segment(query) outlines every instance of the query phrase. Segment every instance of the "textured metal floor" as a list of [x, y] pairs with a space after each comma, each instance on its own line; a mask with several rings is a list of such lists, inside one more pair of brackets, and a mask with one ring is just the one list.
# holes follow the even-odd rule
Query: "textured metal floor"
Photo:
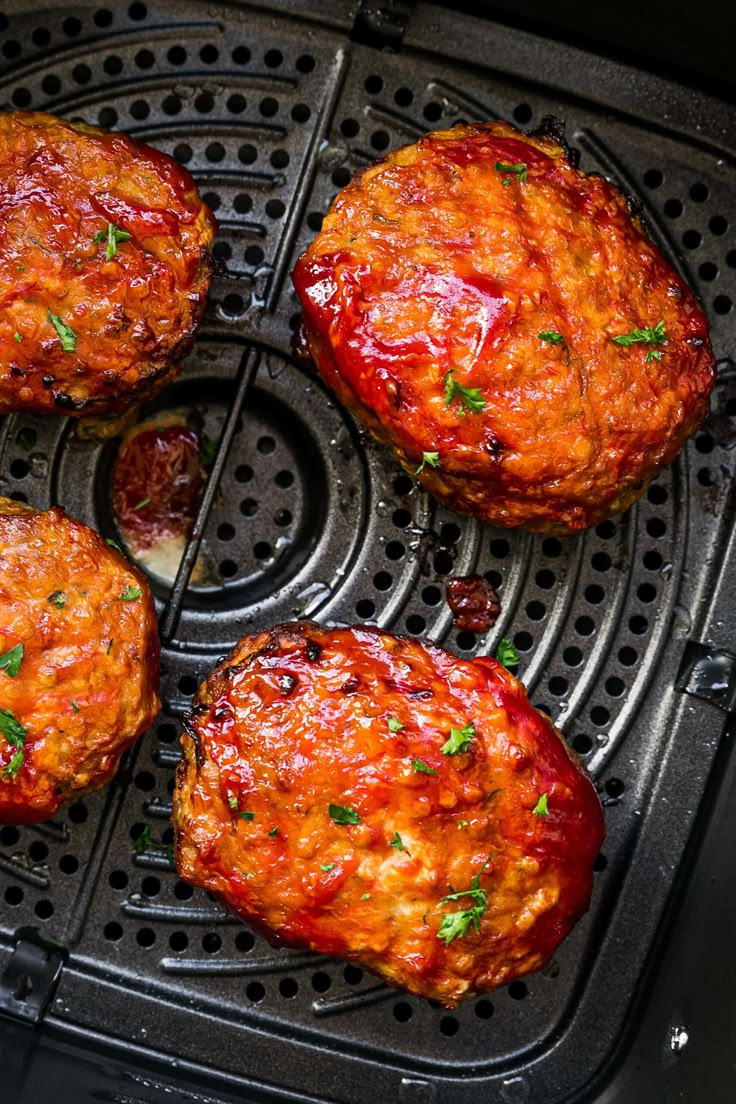
[[[219, 1073], [223, 1087], [245, 1078], [340, 1101], [476, 1101], [493, 1087], [508, 1104], [566, 1101], [596, 1071], [619, 1033], [662, 915], [720, 738], [723, 714], [702, 698], [718, 696], [704, 675], [696, 698], [674, 689], [688, 646], [726, 647], [736, 407], [736, 371], [731, 361], [736, 291], [735, 200], [729, 142], [717, 104], [689, 100], [670, 88], [664, 110], [646, 84], [604, 63], [572, 72], [578, 54], [514, 32], [481, 28], [493, 43], [487, 69], [478, 63], [483, 46], [474, 20], [419, 6], [397, 55], [348, 41], [350, 5], [329, 5], [330, 18], [304, 4], [249, 7], [135, 3], [107, 8], [50, 5], [42, 12], [0, 15], [0, 104], [45, 110], [126, 131], [173, 155], [192, 171], [221, 224], [215, 251], [230, 273], [217, 278], [200, 338], [179, 380], [148, 409], [190, 404], [200, 412], [211, 438], [227, 423], [233, 444], [220, 452], [213, 478], [223, 473], [202, 533], [223, 585], [157, 590], [164, 642], [162, 692], [166, 707], [113, 786], [70, 807], [51, 825], [0, 829], [0, 967], [24, 926], [39, 929], [69, 950], [48, 1022], [91, 1039], [121, 1040]], [[319, 381], [289, 358], [298, 307], [287, 274], [339, 188], [375, 157], [433, 127], [498, 116], [532, 127], [548, 112], [563, 117], [583, 168], [609, 175], [641, 200], [651, 233], [699, 293], [711, 320], [720, 373], [711, 417], [683, 455], [627, 514], [567, 541], [494, 530], [440, 508], [331, 399]], [[302, 613], [328, 623], [374, 621], [398, 631], [426, 635], [467, 656], [494, 649], [500, 635], [512, 636], [533, 701], [556, 718], [599, 782], [610, 833], [598, 869], [593, 909], [545, 971], [451, 1013], [389, 989], [354, 967], [304, 954], [276, 951], [176, 877], [167, 846], [179, 718], [208, 667], [247, 630]], [[109, 489], [116, 444], [81, 441], [71, 421], [12, 416], [0, 425], [0, 491], [42, 506], [55, 502], [115, 539]], [[448, 575], [484, 572], [499, 590], [504, 613], [488, 639], [453, 630], [443, 595]], [[140, 854], [131, 845], [147, 825], [155, 845]]]

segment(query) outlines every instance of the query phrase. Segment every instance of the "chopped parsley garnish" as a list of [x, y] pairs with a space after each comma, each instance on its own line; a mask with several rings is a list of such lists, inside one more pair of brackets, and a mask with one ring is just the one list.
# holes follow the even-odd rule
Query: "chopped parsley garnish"
[[453, 755], [465, 752], [469, 749], [476, 735], [476, 731], [472, 722], [461, 729], [451, 728], [449, 738], [441, 748], [441, 752], [446, 755]]
[[334, 804], [329, 804], [328, 811], [330, 818], [336, 823], [342, 825], [356, 825], [361, 823], [360, 817], [357, 811], [351, 807]]
[[79, 708], [78, 704], [76, 700], [71, 700], [71, 704], [72, 708], [75, 713], [79, 713]]
[[532, 811], [534, 814], [540, 817], [545, 817], [549, 815], [547, 794], [546, 793], [540, 796], [537, 803]]
[[254, 820], [255, 816], [254, 812], [248, 811], [238, 812], [238, 817], [246, 822], [250, 822]]
[[49, 310], [47, 310], [47, 319], [54, 327], [59, 337], [63, 351], [67, 353], [75, 353], [77, 338], [73, 330], [63, 322], [59, 315], [54, 314]]
[[141, 597], [142, 591], [140, 587], [126, 586], [118, 597], [118, 601], [131, 601], [136, 600]]
[[494, 856], [490, 855], [486, 860], [472, 880], [470, 889], [450, 894], [442, 898], [441, 904], [467, 897], [471, 898], [473, 903], [469, 908], [453, 913], [445, 913], [439, 929], [437, 933], [437, 937], [444, 940], [447, 946], [453, 939], [462, 937], [466, 935], [471, 925], [476, 932], [480, 932], [480, 921], [484, 914], [487, 904], [487, 896], [479, 883], [480, 876], [487, 865]]
[[20, 343], [23, 339], [22, 335], [17, 331], [16, 331], [13, 336], [15, 341]]
[[366, 900], [370, 898], [370, 894], [366, 892], [361, 895], [360, 900], [362, 901]]
[[270, 837], [275, 837], [279, 835], [279, 827], [275, 827], [270, 830], [267, 834]]
[[561, 345], [565, 343], [565, 340], [562, 334], [554, 330], [543, 330], [538, 333], [538, 338], [544, 342], [554, 345]]
[[24, 650], [24, 645], [21, 642], [13, 647], [3, 655], [0, 656], [0, 670], [4, 670], [9, 677], [14, 678], [18, 673]]
[[10, 760], [3, 772], [3, 780], [15, 780], [24, 761], [24, 750], [27, 733], [27, 729], [14, 715], [10, 710], [0, 709], [0, 732], [8, 743], [14, 750]]
[[106, 240], [105, 260], [109, 261], [117, 255], [117, 243], [129, 240], [132, 236], [129, 232], [119, 229], [116, 224], [108, 223], [106, 229], [98, 232], [94, 235], [92, 241], [96, 244]]
[[410, 760], [414, 773], [423, 773], [429, 775], [436, 775], [436, 770], [427, 765], [423, 760], [416, 758]]
[[234, 795], [230, 795], [228, 798], [228, 804], [230, 808], [237, 809], [238, 803], [238, 798]]
[[460, 819], [457, 823], [457, 829], [460, 830], [468, 827], [470, 823], [466, 820]]
[[166, 854], [170, 862], [173, 862], [173, 845], [170, 843], [160, 843], [153, 840], [150, 833], [148, 826], [145, 826], [139, 835], [133, 842], [133, 848], [136, 853], [140, 855], [147, 851], [158, 851]]
[[320, 870], [323, 872], [328, 872], [335, 868], [336, 863], [330, 863], [328, 864], [320, 864]]
[[26, 451], [30, 452], [35, 445], [37, 440], [37, 435], [34, 429], [27, 427], [20, 430], [16, 437], [16, 443]]
[[[494, 165], [496, 172], [513, 174], [519, 182], [526, 182], [528, 175], [528, 168], [526, 163], [509, 164], [498, 161]], [[511, 178], [509, 177], [503, 180], [503, 185], [509, 185]]]
[[66, 593], [60, 590], [54, 592], [48, 597], [47, 601], [53, 605], [58, 609], [62, 608], [66, 605], [67, 597]]
[[390, 732], [395, 733], [399, 731], [406, 726], [396, 718], [392, 716], [387, 719], [387, 724]]
[[[639, 329], [633, 329], [627, 333], [611, 338], [614, 342], [628, 348], [634, 344], [661, 345], [667, 340], [664, 320], [660, 320], [654, 327], [646, 327]], [[662, 352], [656, 349], [650, 349], [645, 358], [645, 362], [660, 361], [662, 357]]]
[[106, 539], [105, 543], [119, 553], [120, 555], [126, 557], [122, 549], [117, 542], [111, 539]]
[[152, 499], [150, 497], [146, 497], [133, 507], [134, 511], [139, 511], [151, 503]]
[[514, 645], [509, 638], [504, 637], [499, 641], [496, 653], [496, 659], [507, 668], [519, 666], [519, 655]]
[[389, 846], [401, 852], [405, 851], [405, 848], [398, 832], [395, 832], [393, 840], [390, 842]]
[[433, 468], [439, 468], [440, 464], [439, 459], [439, 451], [431, 452], [423, 451], [421, 463], [414, 473], [416, 475], [420, 474], [424, 469], [427, 464]]
[[486, 405], [479, 388], [468, 388], [458, 383], [452, 378], [456, 370], [451, 369], [443, 375], [445, 405], [449, 406], [458, 398], [465, 409], [460, 408], [457, 412], [459, 416], [465, 417], [467, 411], [474, 413], [480, 413]]
[[200, 461], [205, 468], [209, 468], [213, 463], [217, 450], [217, 442], [210, 440], [205, 440], [202, 444], [199, 454]]

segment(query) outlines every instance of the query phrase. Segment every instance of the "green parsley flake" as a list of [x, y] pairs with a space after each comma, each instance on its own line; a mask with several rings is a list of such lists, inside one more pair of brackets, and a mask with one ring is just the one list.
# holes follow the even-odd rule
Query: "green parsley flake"
[[442, 898], [441, 904], [470, 896], [473, 903], [469, 908], [453, 913], [445, 913], [436, 938], [443, 939], [447, 945], [456, 938], [465, 937], [471, 925], [476, 932], [480, 932], [480, 922], [487, 906], [487, 896], [479, 883], [480, 875], [494, 856], [490, 855], [473, 878], [469, 890], [450, 894]]
[[149, 497], [147, 497], [142, 500], [136, 505], [133, 507], [134, 511], [139, 511], [151, 503], [152, 499]]
[[111, 539], [106, 539], [105, 543], [125, 558], [125, 555], [122, 549], [117, 542]]
[[71, 700], [71, 704], [72, 708], [75, 713], [79, 713], [79, 708], [78, 704], [76, 700]]
[[389, 846], [401, 852], [406, 851], [404, 846], [401, 838], [398, 832], [395, 832], [393, 840], [390, 842]]
[[31, 428], [27, 427], [20, 430], [16, 437], [17, 444], [26, 451], [30, 452], [36, 443], [37, 437], [36, 431]]
[[473, 413], [479, 413], [485, 408], [485, 402], [479, 388], [468, 388], [452, 379], [456, 369], [451, 369], [443, 375], [445, 405], [449, 406], [458, 398], [465, 409], [460, 408], [457, 412], [459, 417], [466, 417], [466, 411]]
[[24, 651], [24, 645], [20, 643], [13, 647], [3, 655], [0, 656], [0, 670], [5, 670], [6, 675], [12, 678], [17, 676]]
[[131, 601], [136, 600], [141, 597], [142, 591], [140, 587], [126, 586], [118, 597], [118, 601]]
[[330, 818], [336, 823], [342, 825], [356, 825], [361, 823], [360, 817], [357, 811], [352, 807], [333, 804], [329, 804], [328, 811]]
[[279, 827], [275, 827], [270, 830], [267, 834], [270, 837], [275, 837], [279, 835]]
[[450, 736], [440, 750], [444, 755], [454, 755], [468, 751], [476, 735], [476, 731], [472, 722], [471, 722], [462, 729], [450, 728]]
[[22, 342], [23, 338], [21, 334], [20, 333], [16, 331], [14, 334], [14, 340], [19, 343]]
[[4, 769], [2, 777], [5, 781], [16, 779], [24, 760], [24, 750], [27, 733], [27, 729], [15, 716], [10, 710], [0, 709], [0, 732], [8, 743], [14, 750], [10, 760]]
[[460, 830], [469, 827], [469, 821], [460, 819], [457, 823], [457, 829]]
[[238, 813], [238, 817], [246, 822], [250, 822], [254, 820], [255, 816], [254, 812], [246, 811]]
[[67, 353], [75, 353], [77, 338], [73, 330], [63, 322], [59, 315], [53, 314], [49, 309], [47, 312], [47, 319], [54, 327], [59, 337], [63, 351]]
[[360, 900], [362, 901], [366, 900], [370, 898], [370, 894], [366, 892], [361, 895]]
[[67, 594], [60, 590], [54, 592], [48, 597], [47, 601], [53, 605], [58, 609], [62, 609], [66, 604], [67, 600]]
[[234, 795], [230, 795], [228, 798], [228, 804], [230, 808], [237, 809], [238, 803], [238, 798]]
[[136, 853], [141, 855], [147, 851], [161, 852], [165, 854], [169, 861], [173, 863], [173, 845], [170, 843], [160, 843], [153, 840], [150, 833], [148, 826], [145, 826], [139, 835], [133, 842], [133, 848]]
[[[511, 174], [516, 177], [518, 181], [522, 183], [527, 181], [528, 175], [528, 167], [526, 163], [509, 164], [498, 161], [494, 165], [495, 170], [501, 173], [506, 173]], [[508, 185], [511, 179], [510, 177], [503, 181], [504, 185]]]
[[424, 469], [427, 464], [434, 468], [440, 468], [439, 453], [438, 451], [432, 452], [423, 451], [421, 463], [414, 473], [414, 475], [419, 475]]
[[429, 775], [436, 775], [436, 770], [427, 765], [423, 760], [416, 758], [410, 760], [414, 773], [423, 773]]
[[328, 864], [320, 864], [320, 870], [326, 873], [331, 871], [335, 867], [336, 863], [330, 863]]
[[96, 244], [106, 240], [105, 258], [107, 262], [111, 260], [117, 255], [117, 243], [129, 240], [132, 236], [129, 232], [119, 229], [117, 224], [108, 223], [106, 229], [98, 232], [94, 235], [92, 241]]
[[507, 668], [515, 667], [519, 665], [519, 656], [515, 647], [509, 638], [503, 636], [498, 644], [496, 652], [496, 659]]
[[396, 718], [392, 716], [387, 719], [388, 728], [390, 732], [395, 733], [406, 727]]
[[534, 814], [540, 817], [545, 817], [549, 815], [547, 794], [546, 793], [540, 796], [537, 803], [532, 811]]
[[[634, 328], [627, 333], [612, 337], [614, 342], [628, 348], [634, 344], [661, 345], [667, 340], [664, 320], [660, 320], [654, 327], [646, 327], [639, 329]], [[660, 361], [663, 355], [660, 350], [649, 350], [645, 358], [645, 362]]]
[[561, 345], [565, 343], [565, 340], [562, 334], [554, 330], [543, 330], [538, 333], [538, 338], [544, 342], [554, 345]]
[[209, 440], [205, 440], [202, 445], [199, 454], [200, 461], [205, 468], [209, 468], [213, 463], [218, 447], [216, 442]]

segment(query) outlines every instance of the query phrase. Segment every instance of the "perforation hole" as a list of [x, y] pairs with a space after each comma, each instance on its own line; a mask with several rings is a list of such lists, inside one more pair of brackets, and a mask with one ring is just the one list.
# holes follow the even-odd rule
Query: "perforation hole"
[[11, 97], [14, 106], [23, 109], [28, 108], [31, 103], [32, 97], [30, 92], [27, 88], [19, 87], [14, 90]]
[[[31, 38], [34, 45], [40, 48], [47, 46], [51, 40], [51, 34], [47, 28], [41, 27], [35, 29], [32, 34]], [[5, 30], [7, 27], [7, 22], [2, 22], [5, 18], [0, 15], [0, 30]]]
[[648, 629], [648, 619], [642, 615], [634, 615], [629, 620], [629, 625], [630, 631], [636, 635], [642, 635], [646, 633]]
[[81, 31], [82, 25], [79, 19], [75, 17], [67, 17], [62, 24], [62, 31], [69, 37], [76, 37]]
[[192, 696], [196, 691], [198, 687], [197, 679], [190, 675], [184, 675], [179, 678], [178, 685], [179, 692], [186, 696]]
[[393, 1006], [392, 1013], [397, 1022], [402, 1023], [406, 1023], [412, 1018], [413, 1010], [410, 1004], [405, 1001], [399, 1001]]
[[546, 607], [541, 601], [532, 601], [526, 604], [526, 613], [529, 618], [534, 621], [539, 621], [543, 620], [546, 614]]
[[605, 790], [609, 797], [616, 799], [621, 797], [625, 791], [625, 786], [622, 780], [613, 776], [605, 783]]
[[581, 755], [589, 754], [593, 746], [593, 742], [590, 736], [581, 733], [575, 736], [573, 742], [574, 749]]
[[212, 932], [207, 932], [202, 938], [202, 947], [205, 952], [209, 954], [214, 954], [220, 951], [222, 944], [222, 940], [219, 934]]
[[128, 876], [126, 872], [121, 870], [114, 870], [109, 873], [108, 880], [109, 884], [113, 889], [120, 890], [125, 889], [128, 884]]
[[123, 928], [117, 921], [110, 921], [103, 929], [104, 938], [111, 942], [117, 942], [123, 937]]
[[235, 63], [239, 65], [245, 65], [250, 61], [251, 53], [247, 46], [241, 45], [232, 50], [232, 58]]
[[391, 587], [393, 579], [389, 573], [384, 571], [378, 571], [373, 578], [373, 583], [375, 588], [380, 591], [387, 591]]
[[662, 185], [664, 177], [661, 171], [657, 169], [649, 169], [644, 174], [643, 179], [646, 186], [651, 189], [657, 189]]
[[544, 555], [550, 558], [556, 558], [560, 556], [562, 552], [562, 544], [556, 537], [550, 537], [544, 539], [542, 543], [542, 551]]
[[467, 630], [463, 630], [456, 635], [456, 643], [459, 650], [464, 651], [472, 651], [476, 648], [478, 641], [478, 637], [474, 632]]
[[447, 1015], [441, 1018], [439, 1025], [439, 1029], [442, 1035], [446, 1037], [453, 1037], [459, 1032], [459, 1022], [455, 1016]]
[[355, 119], [347, 118], [342, 121], [340, 128], [343, 135], [348, 138], [356, 136], [359, 131], [359, 124]]
[[294, 121], [301, 124], [307, 122], [311, 115], [311, 109], [307, 104], [299, 103], [292, 107], [291, 116]]
[[402, 86], [394, 93], [394, 100], [397, 105], [401, 107], [409, 107], [413, 101], [414, 97], [412, 90], [406, 87]]
[[432, 101], [425, 105], [423, 112], [424, 118], [429, 122], [437, 122], [441, 117], [443, 112], [442, 105], [436, 101]]
[[312, 72], [315, 67], [315, 59], [309, 54], [299, 55], [296, 61], [296, 67], [298, 72], [305, 74]]
[[298, 994], [299, 988], [297, 981], [293, 978], [287, 977], [281, 979], [279, 983], [279, 991], [281, 996], [287, 999], [292, 999]]
[[79, 867], [79, 861], [74, 855], [66, 854], [61, 857], [58, 865], [61, 872], [67, 875], [72, 875], [76, 873]]
[[184, 931], [174, 931], [169, 937], [169, 946], [171, 950], [178, 953], [186, 950], [189, 944], [189, 937]]
[[713, 262], [707, 261], [699, 265], [698, 269], [698, 273], [701, 279], [709, 282], [715, 280], [718, 275], [718, 268]]
[[686, 231], [682, 236], [683, 245], [688, 249], [695, 249], [702, 243], [702, 236], [698, 231], [691, 229]]
[[732, 300], [727, 296], [722, 294], [715, 297], [713, 301], [713, 307], [716, 313], [720, 315], [725, 315], [731, 311], [733, 305]]
[[272, 97], [264, 97], [259, 104], [259, 111], [262, 116], [266, 118], [270, 118], [274, 116], [278, 113], [279, 107], [278, 101]]
[[563, 660], [566, 665], [572, 667], [577, 667], [583, 662], [583, 653], [578, 647], [570, 646], [563, 651]]
[[683, 204], [678, 198], [669, 198], [664, 204], [663, 210], [666, 215], [671, 218], [676, 218], [680, 217], [683, 211]]
[[193, 887], [186, 883], [178, 880], [175, 884], [173, 892], [177, 900], [184, 901], [188, 901], [193, 897], [194, 891]]
[[187, 59], [187, 52], [185, 48], [179, 45], [177, 45], [170, 48], [167, 53], [167, 59], [170, 64], [178, 66], [184, 64]]
[[357, 616], [363, 619], [367, 619], [372, 618], [375, 614], [375, 606], [374, 602], [364, 597], [357, 602], [355, 608]]
[[425, 631], [426, 627], [426, 622], [425, 618], [418, 614], [410, 614], [406, 620], [406, 627], [408, 632], [413, 635], [418, 635]]
[[590, 617], [584, 615], [577, 618], [575, 622], [575, 628], [578, 634], [582, 636], [591, 636], [595, 630], [595, 626], [594, 623]]
[[349, 985], [354, 986], [360, 984], [363, 978], [363, 971], [358, 967], [348, 963], [343, 970], [343, 975], [345, 982]]
[[526, 998], [528, 994], [528, 989], [526, 984], [520, 980], [516, 980], [509, 985], [507, 990], [510, 997], [515, 1000], [522, 1000]]
[[522, 124], [526, 124], [531, 120], [533, 113], [531, 106], [526, 103], [521, 103], [514, 108], [512, 113], [515, 121]]
[[128, 10], [129, 17], [135, 21], [141, 21], [145, 19], [148, 13], [146, 5], [141, 2], [136, 2], [131, 4]]
[[548, 687], [550, 692], [557, 697], [564, 695], [568, 691], [569, 685], [567, 679], [561, 676], [555, 676], [549, 679]]
[[150, 898], [156, 897], [160, 893], [161, 887], [159, 879], [154, 876], [146, 876], [141, 883], [141, 892], [146, 896]]
[[599, 604], [604, 600], [605, 592], [601, 586], [595, 584], [591, 584], [584, 589], [584, 596], [587, 602], [591, 604]]
[[530, 633], [523, 630], [518, 632], [514, 636], [513, 641], [516, 648], [519, 652], [524, 653], [530, 651], [533, 645], [533, 639]]
[[[181, 110], [183, 105], [180, 97], [174, 94], [170, 94], [165, 97], [161, 106], [164, 113], [170, 116], [178, 114]], [[195, 101], [195, 106], [197, 106], [197, 101]], [[198, 100], [202, 98], [199, 96]]]
[[254, 1003], [259, 1003], [265, 998], [265, 989], [262, 983], [255, 981], [251, 981], [246, 987], [246, 995], [249, 1000]]
[[695, 202], [702, 203], [708, 198], [709, 192], [708, 186], [701, 182], [696, 182], [690, 187], [689, 194], [690, 196]]
[[728, 229], [728, 221], [723, 215], [714, 215], [709, 220], [708, 226], [710, 230], [714, 235], [719, 236], [725, 234]]
[[249, 931], [243, 930], [236, 935], [235, 942], [236, 948], [242, 953], [248, 953], [255, 947], [255, 940], [253, 936]]

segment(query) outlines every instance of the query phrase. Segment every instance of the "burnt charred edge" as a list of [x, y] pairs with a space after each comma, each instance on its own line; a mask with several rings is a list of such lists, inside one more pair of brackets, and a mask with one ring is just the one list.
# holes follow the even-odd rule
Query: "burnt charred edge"
[[310, 662], [317, 662], [320, 658], [322, 650], [321, 646], [316, 641], [308, 640], [306, 647], [306, 653], [307, 657]]
[[529, 137], [543, 138], [549, 138], [559, 145], [563, 150], [567, 161], [574, 168], [578, 167], [580, 152], [570, 146], [566, 137], [566, 127], [564, 121], [554, 115], [550, 114], [542, 117], [539, 125], [528, 133]]
[[85, 404], [83, 400], [76, 400], [66, 393], [53, 391], [54, 405], [60, 409], [69, 410], [77, 410], [83, 408]]
[[[182, 717], [182, 725], [185, 731], [185, 735], [189, 737], [192, 741], [194, 749], [196, 767], [199, 769], [204, 765], [205, 759], [204, 751], [201, 745], [199, 734], [197, 730], [191, 722], [192, 718], [191, 714]], [[185, 763], [183, 759], [177, 767], [177, 781], [179, 785], [182, 784], [185, 772]]]
[[340, 687], [341, 692], [348, 695], [356, 693], [360, 689], [361, 681], [357, 675], [351, 675]]

